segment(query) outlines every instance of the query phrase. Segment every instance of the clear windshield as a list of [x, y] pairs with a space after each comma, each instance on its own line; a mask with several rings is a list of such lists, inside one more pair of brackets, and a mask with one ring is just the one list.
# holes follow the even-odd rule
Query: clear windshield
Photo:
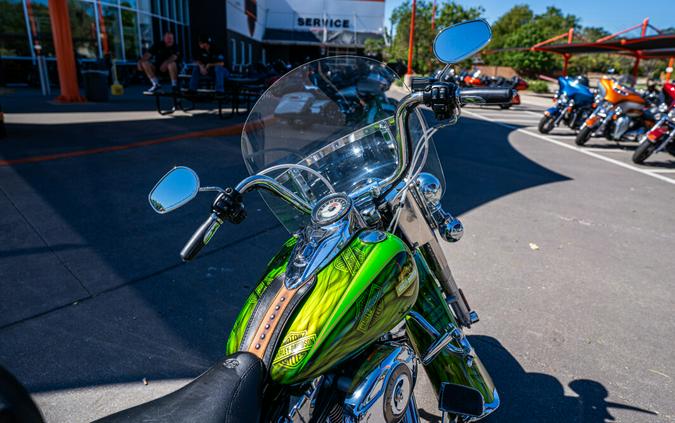
[[[335, 56], [314, 61], [296, 68], [275, 82], [261, 97], [250, 112], [242, 133], [242, 154], [248, 170], [251, 174], [266, 173], [312, 204], [331, 192], [329, 185], [336, 191], [351, 194], [391, 175], [397, 166], [395, 115], [397, 102], [409, 91], [395, 73], [383, 63], [367, 58], [351, 56]], [[307, 223], [307, 218], [282, 201], [267, 194], [262, 195], [273, 212], [290, 232]], [[411, 132], [415, 142], [420, 139], [427, 127], [420, 112], [411, 117]], [[439, 179], [444, 180], [432, 143], [427, 162]]]

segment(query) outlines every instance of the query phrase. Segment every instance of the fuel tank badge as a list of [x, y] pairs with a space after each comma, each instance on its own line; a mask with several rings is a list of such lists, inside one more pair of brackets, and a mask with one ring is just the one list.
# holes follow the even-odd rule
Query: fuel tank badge
[[307, 354], [313, 345], [316, 339], [316, 334], [307, 335], [307, 331], [300, 332], [289, 332], [285, 339], [283, 344], [279, 348], [276, 359], [273, 363], [273, 365], [279, 365], [286, 368], [292, 368], [297, 367]]

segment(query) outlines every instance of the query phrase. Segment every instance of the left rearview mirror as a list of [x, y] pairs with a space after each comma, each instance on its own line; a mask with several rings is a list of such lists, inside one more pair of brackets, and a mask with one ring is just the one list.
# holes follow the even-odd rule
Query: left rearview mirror
[[447, 64], [451, 64], [459, 62], [475, 54], [487, 45], [491, 39], [492, 34], [490, 26], [483, 18], [478, 20], [466, 21], [443, 29], [436, 37], [433, 45], [434, 53], [438, 60]]
[[158, 213], [162, 214], [167, 213], [180, 207], [193, 199], [199, 191], [200, 183], [198, 176], [192, 169], [183, 166], [179, 166], [174, 168], [164, 175], [150, 192], [148, 197], [151, 207]]

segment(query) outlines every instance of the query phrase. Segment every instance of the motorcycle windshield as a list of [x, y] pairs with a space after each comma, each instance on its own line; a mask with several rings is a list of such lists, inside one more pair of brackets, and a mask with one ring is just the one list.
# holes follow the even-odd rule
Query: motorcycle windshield
[[[263, 173], [275, 179], [312, 205], [331, 192], [328, 185], [332, 185], [334, 191], [352, 194], [378, 182], [393, 174], [397, 166], [396, 135], [394, 117], [398, 100], [407, 94], [408, 90], [398, 76], [383, 63], [368, 58], [351, 56], [336, 56], [316, 60], [300, 66], [278, 79], [259, 99], [251, 110], [243, 129], [241, 145], [243, 157], [250, 174]], [[309, 218], [281, 200], [265, 192], [261, 193], [268, 206], [288, 231], [292, 232], [309, 223]], [[409, 121], [414, 144], [419, 142], [428, 126], [421, 113], [414, 113]], [[425, 170], [430, 171], [442, 181], [444, 177], [433, 145], [431, 141]]]

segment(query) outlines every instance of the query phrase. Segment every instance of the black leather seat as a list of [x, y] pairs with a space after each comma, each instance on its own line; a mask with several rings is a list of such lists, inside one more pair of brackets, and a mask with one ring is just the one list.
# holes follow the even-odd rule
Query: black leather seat
[[103, 423], [140, 422], [181, 422], [222, 423], [257, 422], [259, 417], [264, 376], [264, 364], [258, 357], [246, 352], [239, 352], [221, 360], [186, 386], [165, 396], [103, 418], [96, 421]]

